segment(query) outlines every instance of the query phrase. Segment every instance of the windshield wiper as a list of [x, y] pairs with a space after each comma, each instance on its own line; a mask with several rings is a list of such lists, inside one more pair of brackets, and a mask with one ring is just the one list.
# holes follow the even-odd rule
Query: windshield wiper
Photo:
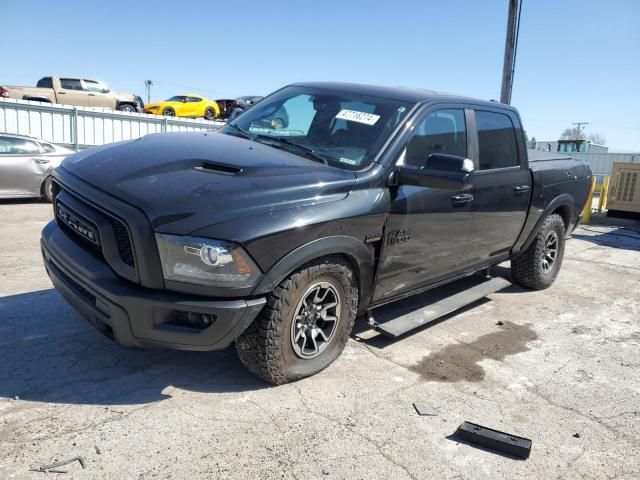
[[248, 139], [252, 140], [252, 142], [256, 138], [250, 133], [246, 130], [236, 124], [228, 123], [228, 125], [238, 132], [242, 134]]
[[283, 137], [274, 137], [267, 135], [258, 135], [259, 138], [262, 139], [274, 140], [278, 142], [295, 148], [304, 152], [308, 156], [317, 161], [319, 161], [328, 166], [328, 160], [323, 156], [317, 153], [312, 149], [303, 145], [297, 143], [287, 138]]

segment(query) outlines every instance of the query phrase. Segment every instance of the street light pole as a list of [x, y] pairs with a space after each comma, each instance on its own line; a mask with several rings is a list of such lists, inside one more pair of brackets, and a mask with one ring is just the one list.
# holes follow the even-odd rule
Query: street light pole
[[502, 83], [500, 101], [505, 104], [510, 104], [511, 98], [516, 58], [520, 16], [522, 0], [509, 0], [509, 7], [507, 27], [503, 66]]
[[150, 102], [151, 87], [153, 84], [152, 80], [145, 80], [145, 84], [147, 97], [147, 103], [151, 103]]

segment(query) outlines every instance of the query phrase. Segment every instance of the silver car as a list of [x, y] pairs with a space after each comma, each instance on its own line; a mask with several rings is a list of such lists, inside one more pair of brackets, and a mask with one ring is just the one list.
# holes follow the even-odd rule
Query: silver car
[[60, 165], [61, 161], [74, 151], [49, 142], [26, 136], [0, 133], [0, 198], [39, 197], [50, 202], [52, 197], [51, 184], [51, 173], [54, 168]]

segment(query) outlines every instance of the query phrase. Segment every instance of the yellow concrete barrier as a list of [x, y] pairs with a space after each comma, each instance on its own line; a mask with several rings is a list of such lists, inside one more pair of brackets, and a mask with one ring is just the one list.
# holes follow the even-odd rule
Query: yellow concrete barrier
[[598, 212], [602, 212], [603, 209], [606, 209], [607, 199], [609, 187], [609, 183], [610, 177], [608, 176], [603, 179], [603, 184], [596, 187], [599, 187], [600, 194], [598, 208]]
[[582, 224], [589, 224], [592, 211], [593, 197], [595, 192], [599, 192], [599, 198], [597, 210], [599, 212], [606, 208], [609, 188], [610, 176], [605, 176], [601, 185], [596, 184], [596, 177], [592, 177], [592, 180], [587, 199], [582, 214]]

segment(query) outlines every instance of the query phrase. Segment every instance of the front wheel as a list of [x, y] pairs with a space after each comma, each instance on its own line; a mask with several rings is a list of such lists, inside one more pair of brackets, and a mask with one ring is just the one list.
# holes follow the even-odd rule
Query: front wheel
[[163, 117], [164, 116], [175, 117], [176, 115], [175, 111], [173, 108], [169, 107], [165, 107], [162, 112]]
[[561, 216], [553, 213], [544, 220], [530, 246], [511, 261], [512, 276], [516, 283], [524, 287], [535, 290], [539, 290], [547, 288], [555, 281], [562, 263], [565, 246], [565, 229], [564, 222]]
[[352, 330], [357, 310], [358, 294], [353, 273], [349, 265], [339, 257], [329, 257], [310, 264], [284, 280], [271, 294], [264, 309], [249, 328], [236, 341], [236, 348], [242, 362], [252, 373], [273, 384], [283, 384], [316, 374], [328, 366], [341, 355]]
[[53, 199], [52, 177], [50, 175], [45, 178], [45, 179], [42, 185], [41, 190], [41, 196], [44, 201], [51, 203]]
[[136, 112], [136, 110], [135, 106], [128, 104], [120, 104], [118, 108], [119, 111], [127, 112], [131, 113]]
[[216, 116], [215, 110], [211, 107], [207, 107], [205, 110], [204, 114], [204, 118], [208, 120], [215, 120]]

